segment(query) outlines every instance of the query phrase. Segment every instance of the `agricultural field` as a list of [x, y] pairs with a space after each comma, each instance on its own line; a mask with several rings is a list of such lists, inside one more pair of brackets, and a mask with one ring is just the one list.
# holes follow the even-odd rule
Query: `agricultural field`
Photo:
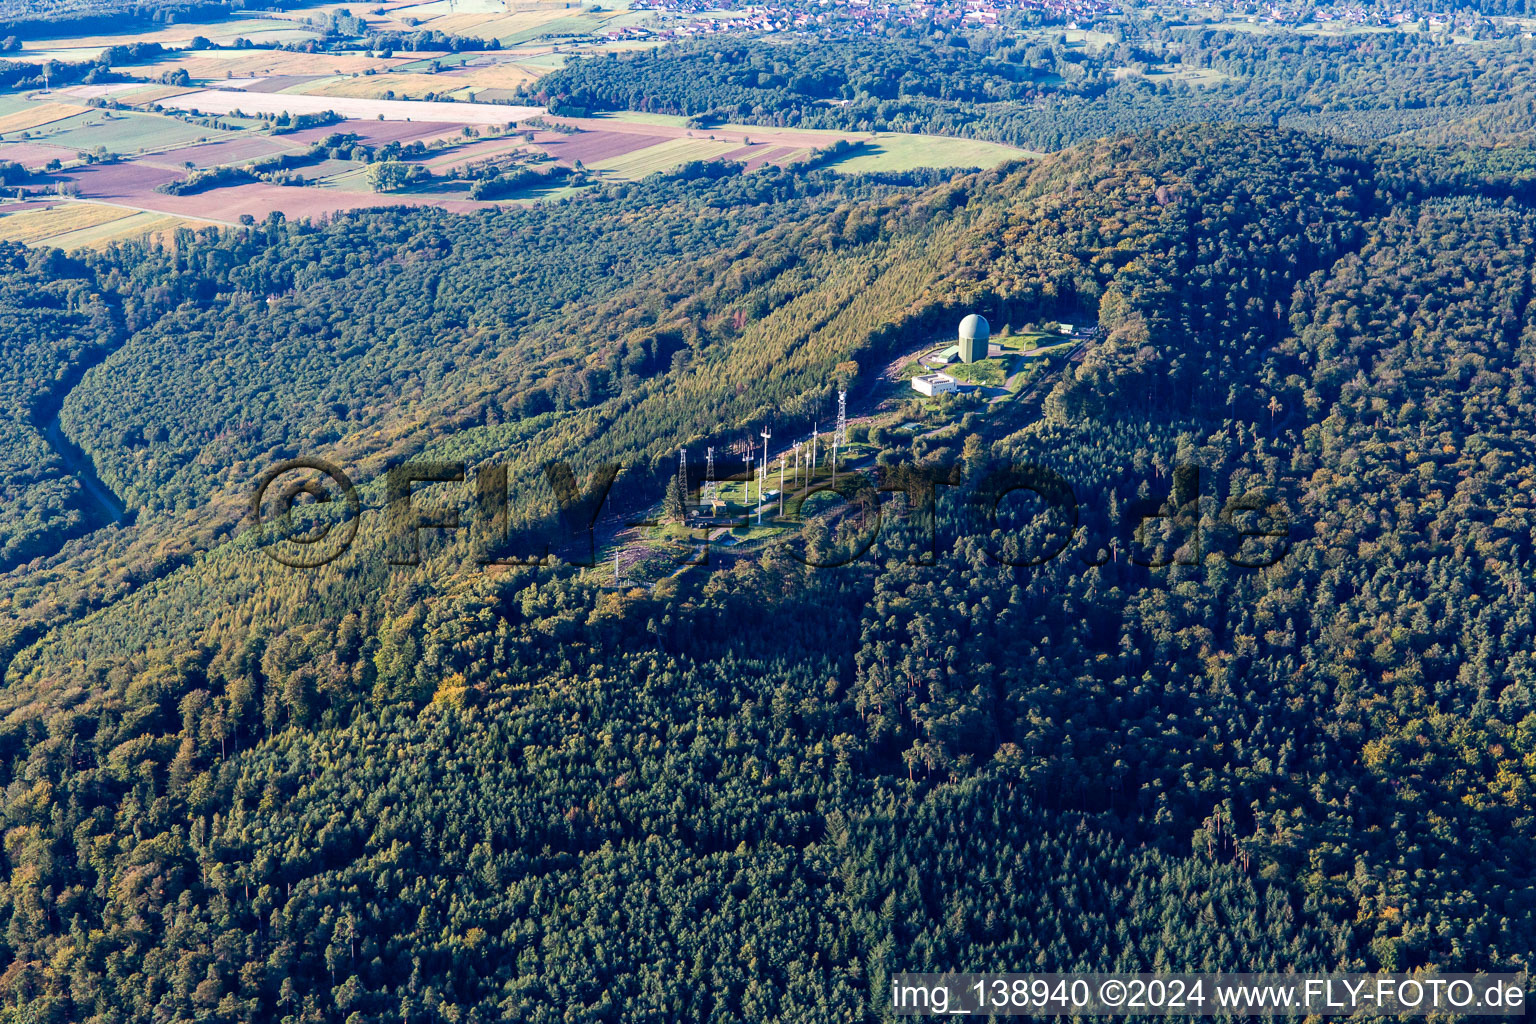
[[212, 89], [190, 93], [163, 101], [162, 106], [171, 109], [222, 115], [232, 114], [238, 111], [250, 114], [315, 114], [334, 112], [348, 118], [394, 121], [421, 121], [440, 120], [459, 124], [482, 125], [507, 124], [542, 113], [542, 108], [524, 106], [311, 96], [252, 92], [240, 89]]
[[[429, 205], [467, 212], [500, 202], [536, 202], [575, 196], [604, 180], [633, 181], [695, 161], [731, 160], [748, 171], [799, 164], [837, 140], [864, 141], [867, 147], [835, 166], [842, 172], [900, 171], [922, 166], [987, 166], [1030, 155], [1005, 146], [963, 140], [728, 124], [708, 129], [690, 128], [686, 118], [640, 112], [564, 119], [516, 102], [527, 86], [563, 64], [571, 52], [633, 49], [643, 42], [595, 37], [594, 33], [655, 16], [620, 3], [597, 10], [572, 2], [484, 0], [384, 0], [378, 5], [326, 4], [209, 24], [168, 25], [149, 31], [29, 40], [16, 59], [92, 61], [107, 46], [150, 41], [168, 48], [157, 61], [113, 67], [116, 80], [57, 84], [52, 91], [0, 95], [0, 159], [17, 161], [34, 176], [18, 190], [32, 200], [4, 209], [0, 238], [77, 249], [145, 235], [168, 238], [177, 226], [230, 225], [280, 212], [289, 217], [316, 217], [370, 206]], [[323, 20], [344, 10], [364, 20], [370, 32], [410, 35], [426, 31], [497, 40], [499, 48], [480, 50], [347, 49], [312, 53], [274, 48], [276, 43], [315, 38]], [[365, 148], [416, 147], [403, 157], [429, 174], [394, 191], [377, 192], [365, 157], [309, 159], [278, 176], [260, 161], [307, 154], [314, 144], [341, 133]], [[533, 157], [583, 172], [493, 200], [470, 201], [470, 176]], [[250, 167], [250, 173], [183, 193], [178, 183], [191, 172]], [[276, 129], [274, 119], [331, 113], [341, 121], [292, 131]]]
[[87, 112], [91, 108], [63, 103], [48, 102], [32, 104], [0, 116], [0, 136], [27, 131], [54, 124]]
[[[202, 125], [192, 124], [173, 118], [138, 113], [96, 109], [53, 122], [29, 132], [29, 140], [76, 151], [94, 151], [98, 146], [113, 154], [135, 154], [221, 140], [232, 133]], [[10, 130], [4, 137], [13, 139], [15, 132]]]
[[410, 63], [407, 59], [384, 58], [358, 53], [305, 54], [301, 52], [256, 48], [251, 49], [185, 50], [153, 63], [134, 65], [117, 69], [123, 73], [152, 79], [183, 70], [194, 80], [201, 82], [274, 76], [323, 76], [386, 71]]
[[[468, 200], [468, 183], [441, 180], [477, 164], [513, 158], [520, 151], [549, 157], [569, 168], [584, 167], [592, 180], [635, 180], [697, 160], [730, 160], [750, 169], [799, 163], [838, 139], [869, 139], [876, 149], [844, 162], [838, 170], [900, 170], [940, 161], [982, 165], [1026, 155], [1020, 151], [984, 143], [735, 125], [690, 130], [682, 118], [641, 114], [580, 118], [545, 118], [546, 124], [500, 136], [499, 129], [543, 112], [536, 108], [489, 104], [317, 97], [242, 89], [187, 90], [157, 99], [163, 108], [181, 108], [183, 116], [149, 111], [78, 107], [53, 99], [0, 98], [0, 117], [33, 126], [0, 136], [0, 159], [12, 159], [39, 173], [55, 160], [64, 166], [50, 177], [75, 196], [153, 215], [228, 224], [243, 216], [262, 218], [278, 210], [289, 216], [312, 216], [370, 205], [436, 205], [469, 211], [487, 204]], [[285, 153], [300, 154], [316, 142], [339, 133], [355, 136], [362, 146], [426, 144], [426, 154], [411, 157], [436, 178], [396, 193], [376, 194], [364, 163], [334, 160], [297, 169], [306, 184], [281, 186], [259, 182], [232, 183], [203, 193], [173, 195], [162, 192], [194, 168], [237, 167]], [[336, 110], [348, 120], [275, 135], [266, 122], [233, 114], [237, 111], [299, 114]], [[84, 102], [106, 96], [121, 103], [140, 98], [131, 84], [116, 83], [110, 90], [84, 96], [102, 87], [78, 87], [70, 97]], [[585, 187], [580, 179], [517, 196], [512, 202], [568, 197]], [[220, 128], [184, 119], [192, 112], [218, 116]], [[62, 226], [40, 238], [64, 234]], [[84, 245], [93, 238], [70, 238]], [[20, 232], [26, 220], [10, 226]]]
[[133, 211], [113, 207], [80, 203], [60, 203], [53, 205], [10, 212], [16, 206], [11, 206], [0, 220], [0, 240], [28, 244], [37, 244], [58, 235], [111, 223], [133, 215]]
[[990, 167], [1013, 160], [1037, 158], [1039, 154], [996, 143], [967, 139], [909, 134], [884, 133], [867, 137], [866, 145], [853, 155], [828, 165], [844, 173], [900, 172], [926, 167]]
[[380, 99], [419, 99], [431, 96], [470, 101], [489, 92], [498, 98], [511, 96], [518, 87], [536, 81], [544, 72], [526, 67], [509, 59], [481, 64], [467, 64], [433, 73], [410, 71], [335, 76], [299, 82], [281, 89], [283, 93], [330, 97], [350, 97]]
[[273, 18], [301, 29], [308, 20], [343, 10], [363, 19], [371, 33], [433, 31], [488, 40], [494, 39], [505, 45], [548, 37], [569, 38], [588, 36], [635, 19], [623, 2], [602, 5], [603, 10], [587, 10], [583, 5], [543, 0], [503, 3], [498, 0], [434, 0], [426, 3], [394, 0], [377, 5], [331, 4], [273, 13]]
[[158, 43], [167, 47], [185, 48], [197, 37], [205, 37], [215, 44], [229, 45], [244, 37], [259, 46], [301, 42], [318, 37], [316, 32], [289, 21], [269, 18], [245, 18], [216, 23], [196, 23], [174, 24], [155, 31], [136, 31], [130, 37], [103, 34], [26, 40], [19, 54], [12, 55], [14, 59], [37, 61], [47, 60], [74, 61], [93, 58], [109, 47], [127, 42]]
[[696, 160], [714, 160], [741, 149], [739, 143], [699, 138], [679, 138], [664, 141], [623, 155], [599, 161], [589, 166], [618, 178], [634, 180]]
[[179, 228], [197, 229], [212, 226], [210, 222], [89, 202], [61, 202], [36, 208], [26, 208], [31, 204], [12, 204], [0, 212], [0, 240], [35, 245], [49, 245], [68, 251], [87, 248], [100, 248], [115, 242], [146, 237], [166, 240]]

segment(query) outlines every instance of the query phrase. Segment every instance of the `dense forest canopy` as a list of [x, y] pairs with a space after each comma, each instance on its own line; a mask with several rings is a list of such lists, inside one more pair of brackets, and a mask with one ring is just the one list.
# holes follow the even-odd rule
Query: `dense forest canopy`
[[[1523, 164], [1500, 152], [1351, 144], [1279, 128], [1183, 128], [1079, 146], [1036, 164], [926, 184], [700, 166], [573, 202], [459, 218], [429, 210], [347, 215], [325, 225], [270, 222], [50, 265], [18, 250], [6, 301], [50, 342], [17, 359], [16, 389], [101, 360], [62, 401], [62, 420], [140, 521], [80, 538], [5, 578], [3, 996], [10, 1013], [46, 1019], [876, 1020], [887, 974], [903, 969], [1530, 969], [1536, 932], [1532, 574], [1532, 233]], [[927, 532], [899, 494], [867, 556], [841, 570], [812, 570], [781, 549], [711, 563], [646, 588], [613, 589], [577, 567], [476, 570], [466, 532], [430, 541], [420, 566], [389, 566], [378, 521], [383, 467], [401, 457], [506, 463], [521, 516], [552, 510], [542, 464], [623, 462], [626, 485], [658, 495], [679, 446], [733, 439], [766, 423], [790, 433], [824, 415], [837, 381], [949, 331], [962, 308], [1004, 324], [1097, 317], [1101, 339], [1050, 386], [1036, 414], [969, 415], [958, 432], [879, 436], [881, 469], [954, 467]], [[313, 573], [274, 565], [239, 527], [247, 488], [266, 465], [304, 453], [337, 460], [357, 476], [368, 511], [353, 553]], [[1084, 517], [1060, 557], [1035, 566], [996, 557], [1039, 538], [979, 532], [970, 509], [992, 466], [1046, 465], [1079, 494]], [[1218, 554], [1227, 500], [1251, 494], [1286, 512], [1291, 550], [1269, 569], [1244, 569]], [[1176, 467], [1199, 467], [1199, 482], [1142, 559], [1117, 546], [1129, 517], [1171, 493]], [[467, 504], [470, 490], [425, 494]]]
[[[631, 183], [574, 164], [581, 188], [461, 214], [428, 207], [358, 210], [314, 220], [248, 216], [220, 228], [69, 253], [0, 243], [0, 1022], [879, 1021], [895, 971], [1530, 971], [1536, 964], [1536, 305], [1536, 58], [1527, 0], [1486, 0], [1432, 25], [1324, 33], [1139, 6], [1099, 20], [1028, 9], [983, 26], [932, 16], [574, 54], [506, 100], [548, 104], [548, 119], [626, 109], [684, 142], [721, 124], [969, 136], [1040, 151], [988, 171], [845, 173], [870, 138], [810, 149], [803, 164], [694, 163]], [[679, 449], [740, 471], [750, 442], [827, 436], [842, 390], [852, 405], [859, 472], [793, 537], [749, 528], [650, 549], [650, 575], [621, 570], [634, 520], [686, 518]], [[337, 465], [356, 483], [357, 533], [340, 557], [309, 569], [279, 563], [251, 524], [252, 491], [272, 468], [299, 458]], [[905, 380], [975, 311], [1004, 343], [1056, 339], [982, 389], [920, 402]], [[0, 4], [20, 37], [230, 16], [242, 2]], [[359, 10], [325, 9], [294, 51], [481, 49], [468, 36], [378, 34]], [[166, 53], [144, 42], [75, 64], [0, 61], [0, 87], [100, 85]], [[162, 187], [156, 201], [337, 157], [342, 136]], [[409, 497], [460, 528], [410, 531], [419, 557], [400, 558], [398, 465], [437, 466]], [[487, 494], [506, 514], [486, 530]]]
[[[698, 119], [855, 130], [932, 131], [994, 140], [1048, 151], [1109, 134], [1195, 122], [1275, 122], [1369, 140], [1476, 120], [1482, 132], [1527, 132], [1535, 128], [1536, 45], [1523, 33], [1466, 44], [1449, 38], [1398, 34], [1322, 36], [1280, 30], [1261, 32], [1154, 24], [1115, 28], [1117, 38], [1098, 49], [1004, 29], [962, 35], [911, 29], [868, 38], [699, 40], [630, 53], [575, 57], [527, 89], [557, 112], [623, 109], [690, 115]], [[1176, 71], [1206, 72], [1201, 81], [1184, 80]]]

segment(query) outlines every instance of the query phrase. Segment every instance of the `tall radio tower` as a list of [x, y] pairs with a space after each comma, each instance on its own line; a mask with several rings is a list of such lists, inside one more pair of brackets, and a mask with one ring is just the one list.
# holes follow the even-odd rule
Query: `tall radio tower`
[[847, 421], [846, 398], [847, 393], [845, 389], [838, 389], [838, 409], [837, 424], [834, 443], [838, 446], [846, 447], [847, 441]]
[[687, 505], [689, 492], [687, 470], [687, 451], [685, 447], [680, 450], [680, 455], [678, 471], [678, 483], [684, 505]]
[[706, 479], [704, 487], [704, 500], [711, 503], [715, 502], [717, 495], [717, 489], [715, 479], [713, 456], [713, 447], [706, 447]]

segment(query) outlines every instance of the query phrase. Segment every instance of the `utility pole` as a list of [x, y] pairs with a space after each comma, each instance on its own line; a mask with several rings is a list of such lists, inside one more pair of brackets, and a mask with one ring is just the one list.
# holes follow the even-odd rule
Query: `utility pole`
[[785, 474], [785, 453], [781, 451], [780, 459], [779, 517], [783, 518], [784, 508]]
[[762, 508], [764, 500], [764, 488], [766, 480], [769, 451], [769, 441], [771, 437], [771, 432], [766, 425], [760, 433], [763, 440], [762, 457], [759, 472], [759, 503], [757, 512], [758, 516], [758, 525], [761, 525], [762, 517]]
[[744, 496], [743, 503], [745, 507], [750, 508], [751, 500], [751, 487], [752, 477], [755, 470], [755, 442], [749, 434], [746, 442], [747, 464], [748, 471], [744, 484]]

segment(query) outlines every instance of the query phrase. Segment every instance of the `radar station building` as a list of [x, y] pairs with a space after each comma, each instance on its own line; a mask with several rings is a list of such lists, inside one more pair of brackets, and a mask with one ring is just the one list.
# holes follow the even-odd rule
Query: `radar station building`
[[978, 314], [972, 313], [963, 318], [959, 327], [959, 356], [963, 363], [974, 363], [988, 357], [990, 330], [987, 321]]

